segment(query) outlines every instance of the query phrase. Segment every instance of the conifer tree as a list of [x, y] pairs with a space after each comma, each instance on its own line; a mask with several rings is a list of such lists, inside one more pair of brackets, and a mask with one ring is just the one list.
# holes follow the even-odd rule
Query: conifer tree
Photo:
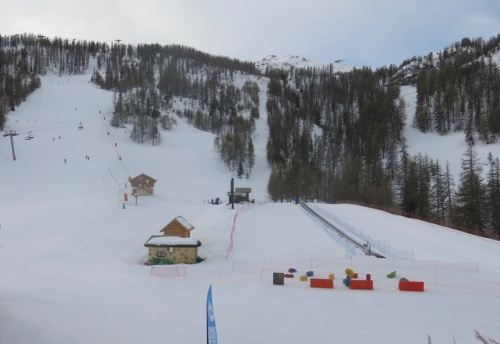
[[452, 178], [449, 172], [448, 161], [445, 169], [443, 169], [438, 160], [434, 163], [431, 162], [431, 173], [430, 202], [432, 209], [432, 213], [434, 218], [440, 221], [449, 221], [449, 212], [451, 207], [452, 187]]
[[459, 224], [467, 228], [478, 230], [484, 230], [486, 223], [485, 204], [486, 206], [486, 191], [483, 182], [481, 164], [477, 155], [472, 146], [469, 146], [462, 159], [460, 175], [455, 207], [453, 216], [454, 222]]
[[455, 183], [454, 180], [451, 175], [449, 166], [449, 162], [447, 160], [444, 177], [445, 188], [444, 193], [446, 208], [446, 219], [449, 220], [451, 219], [451, 214], [453, 207], [454, 200], [453, 199], [455, 187]]
[[247, 151], [248, 156], [247, 158], [249, 170], [250, 173], [255, 163], [255, 155], [253, 143], [251, 137], [248, 142], [248, 147]]
[[284, 198], [284, 181], [282, 169], [280, 168], [276, 169], [276, 168], [272, 170], [271, 175], [269, 179], [267, 188], [270, 198], [275, 202], [279, 201], [283, 202]]
[[239, 161], [237, 170], [237, 174], [238, 178], [242, 178], [242, 176], [243, 176], [245, 172], [243, 167], [243, 163], [240, 161]]
[[488, 160], [490, 167], [487, 175], [486, 196], [486, 207], [488, 223], [488, 229], [500, 236], [500, 162], [499, 158], [494, 158], [490, 152], [488, 156]]
[[417, 208], [417, 204], [418, 182], [416, 176], [416, 170], [415, 165], [410, 155], [407, 151], [407, 147], [405, 142], [403, 139], [403, 145], [401, 153], [401, 161], [399, 165], [399, 169], [397, 179], [398, 185], [397, 189], [398, 193], [400, 208], [407, 212], [414, 213]]
[[5, 113], [6, 105], [4, 100], [0, 99], [0, 130], [2, 130], [4, 129], [5, 121], [6, 121], [5, 117]]

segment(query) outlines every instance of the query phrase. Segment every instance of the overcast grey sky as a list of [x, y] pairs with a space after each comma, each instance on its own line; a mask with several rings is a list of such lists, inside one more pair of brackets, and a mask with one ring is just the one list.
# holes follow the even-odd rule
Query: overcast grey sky
[[487, 39], [500, 33], [500, 0], [295, 0], [62, 0], [0, 0], [0, 35], [23, 33], [43, 34], [51, 38], [56, 37], [107, 42], [120, 38], [123, 43], [137, 44], [141, 43], [182, 44], [208, 53], [252, 61], [257, 61], [269, 55], [299, 55], [314, 61], [328, 63], [337, 60], [346, 60], [346, 64], [357, 67], [368, 66], [375, 68], [385, 65], [400, 64], [405, 59], [439, 50], [465, 37]]

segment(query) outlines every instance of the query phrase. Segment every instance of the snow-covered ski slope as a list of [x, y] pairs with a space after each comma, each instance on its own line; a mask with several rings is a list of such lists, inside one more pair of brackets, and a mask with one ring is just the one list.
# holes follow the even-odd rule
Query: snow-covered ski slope
[[[14, 137], [16, 161], [12, 160], [10, 137], [0, 138], [0, 344], [37, 343], [197, 343], [205, 341], [205, 304], [208, 287], [212, 284], [219, 343], [322, 343], [345, 342], [396, 343], [425, 343], [429, 334], [434, 343], [472, 343], [476, 329], [484, 335], [499, 340], [498, 312], [500, 297], [441, 291], [430, 288], [423, 293], [402, 293], [385, 276], [389, 268], [380, 268], [373, 257], [344, 261], [345, 250], [295, 204], [270, 204], [265, 194], [269, 171], [265, 162], [265, 122], [259, 123], [255, 143], [257, 160], [250, 180], [235, 178], [236, 187], [252, 187], [255, 204], [232, 207], [225, 205], [208, 205], [206, 200], [219, 197], [225, 202], [233, 174], [224, 167], [213, 148], [214, 136], [189, 126], [180, 119], [172, 131], [162, 133], [162, 144], [154, 147], [132, 143], [129, 138], [131, 128], [115, 129], [108, 125], [113, 110], [112, 93], [100, 90], [90, 83], [90, 74], [73, 77], [49, 75], [42, 78], [42, 87], [9, 116], [6, 130], [15, 130], [20, 134]], [[500, 282], [500, 243], [369, 209], [347, 205], [318, 205], [356, 228], [393, 246], [414, 250], [416, 262], [461, 263], [478, 269], [452, 274], [467, 284], [472, 281]], [[207, 259], [202, 263], [186, 267], [189, 276], [184, 278], [162, 278], [151, 276], [151, 267], [144, 265], [147, 255], [144, 243], [179, 214], [195, 226], [191, 236], [203, 242], [198, 254]], [[333, 262], [328, 266], [315, 271], [318, 277], [335, 272], [335, 289], [311, 289], [306, 282], [287, 280], [284, 286], [272, 286], [272, 268], [298, 267], [298, 275], [317, 262]], [[131, 192], [127, 177], [145, 173], [157, 180], [154, 196], [124, 201], [123, 192]], [[373, 273], [375, 291], [352, 291], [342, 285], [343, 271], [351, 264], [361, 273]], [[398, 269], [399, 276], [450, 276], [444, 269]], [[24, 140], [29, 130], [36, 138]], [[85, 129], [77, 130], [81, 121]]]

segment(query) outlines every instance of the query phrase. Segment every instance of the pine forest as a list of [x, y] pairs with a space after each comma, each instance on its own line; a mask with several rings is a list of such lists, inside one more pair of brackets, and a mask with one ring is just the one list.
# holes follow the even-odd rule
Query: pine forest
[[[255, 63], [204, 53], [185, 46], [149, 44], [133, 46], [119, 42], [105, 43], [24, 34], [0, 37], [0, 129], [4, 129], [7, 117], [14, 116], [16, 108], [41, 86], [40, 76], [50, 73], [65, 75], [82, 74], [91, 67], [93, 81], [98, 87], [113, 92], [114, 111], [109, 123], [114, 127], [131, 127], [130, 139], [142, 144], [158, 145], [181, 117], [195, 127], [215, 134], [214, 146], [227, 168], [241, 178], [250, 178], [255, 157], [252, 139], [255, 131], [255, 122], [265, 110], [269, 132], [267, 146], [267, 160], [271, 169], [267, 192], [274, 202], [289, 202], [297, 196], [304, 201], [352, 202], [392, 209], [449, 225], [466, 228], [478, 234], [499, 239], [500, 235], [500, 163], [498, 155], [490, 154], [486, 163], [480, 162], [474, 148], [476, 144], [494, 144], [500, 139], [500, 68], [490, 57], [500, 49], [500, 35], [486, 40], [464, 38], [439, 52], [411, 58], [396, 66], [354, 68], [347, 72], [338, 72], [330, 65], [318, 67], [257, 68]], [[468, 148], [463, 154], [460, 176], [452, 178], [447, 161], [435, 161], [424, 155], [410, 155], [404, 132], [406, 122], [405, 103], [400, 91], [402, 84], [416, 87], [417, 99], [413, 127], [423, 132], [436, 132], [442, 135], [463, 131]]]

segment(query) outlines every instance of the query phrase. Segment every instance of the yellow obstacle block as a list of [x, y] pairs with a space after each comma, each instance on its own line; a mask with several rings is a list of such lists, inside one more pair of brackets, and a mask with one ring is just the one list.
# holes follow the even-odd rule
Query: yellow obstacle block
[[300, 281], [307, 281], [308, 279], [309, 278], [305, 275], [301, 275], [300, 277]]
[[330, 274], [329, 275], [329, 279], [332, 279], [333, 281], [334, 277], [334, 274], [332, 273]]

